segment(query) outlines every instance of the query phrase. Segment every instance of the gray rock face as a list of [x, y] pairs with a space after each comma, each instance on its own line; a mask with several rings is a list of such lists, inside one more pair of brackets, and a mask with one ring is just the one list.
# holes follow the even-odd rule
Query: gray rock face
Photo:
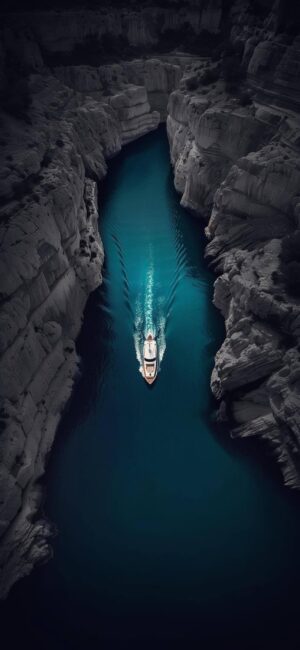
[[[299, 89], [296, 80], [300, 60], [299, 39], [274, 34], [270, 16], [261, 24], [248, 21], [246, 3], [237, 2], [232, 13], [232, 35], [244, 44], [245, 85], [252, 90], [252, 99], [242, 102], [218, 75], [213, 75], [214, 65], [204, 60], [195, 63], [182, 81], [179, 89], [170, 95], [167, 123], [176, 188], [182, 194], [181, 203], [208, 221], [206, 232], [209, 241], [206, 252], [208, 260], [219, 275], [215, 283], [214, 302], [224, 315], [226, 326], [226, 338], [216, 357], [211, 382], [212, 392], [220, 402], [223, 420], [225, 407], [235, 436], [258, 436], [267, 441], [278, 461], [286, 484], [292, 487], [300, 488], [299, 401], [300, 392], [298, 383], [300, 300], [291, 295], [284, 280], [281, 264], [281, 239], [299, 227], [300, 147]], [[215, 80], [202, 83], [205, 76]]]
[[39, 65], [29, 78], [31, 105], [29, 111], [30, 121], [25, 122], [6, 113], [2, 113], [0, 238], [1, 244], [0, 273], [0, 384], [1, 406], [0, 467], [0, 596], [4, 596], [15, 581], [29, 572], [35, 563], [46, 558], [51, 551], [48, 541], [51, 530], [49, 523], [35, 517], [42, 498], [38, 481], [44, 472], [46, 457], [50, 449], [63, 408], [70, 396], [78, 368], [75, 340], [80, 330], [84, 308], [88, 296], [101, 282], [101, 270], [104, 254], [98, 227], [98, 207], [96, 179], [103, 179], [107, 170], [106, 160], [120, 151], [123, 145], [158, 127], [161, 113], [151, 108], [151, 103], [165, 111], [168, 93], [177, 86], [181, 75], [181, 64], [157, 60], [137, 61], [93, 69], [79, 66], [55, 69], [54, 74]]
[[[39, 483], [61, 414], [70, 395], [78, 367], [75, 344], [88, 294], [100, 284], [104, 252], [98, 230], [97, 181], [106, 175], [108, 159], [120, 151], [124, 144], [156, 128], [166, 117], [175, 184], [184, 205], [207, 221], [207, 258], [218, 274], [213, 299], [226, 320], [226, 339], [218, 352], [212, 377], [212, 390], [221, 403], [222, 417], [233, 418], [233, 436], [260, 436], [272, 446], [288, 486], [299, 487], [299, 372], [300, 302], [289, 295], [281, 271], [281, 238], [300, 226], [300, 140], [298, 71], [300, 54], [299, 39], [276, 33], [278, 14], [275, 4], [265, 19], [255, 17], [244, 0], [236, 0], [228, 17], [232, 41], [243, 44], [241, 65], [252, 100], [241, 101], [220, 73], [220, 62], [179, 53], [94, 65], [79, 64], [74, 54], [89, 42], [107, 36], [124, 37], [132, 47], [154, 48], [169, 30], [182, 30], [183, 23], [192, 26], [196, 35], [204, 29], [213, 34], [221, 28], [222, 0], [169, 1], [164, 8], [147, 6], [116, 10], [34, 13], [14, 16], [0, 37], [2, 58], [17, 55], [27, 69], [30, 106], [22, 106], [18, 95], [11, 98], [15, 110], [2, 113], [0, 185], [0, 379], [1, 410], [0, 469], [0, 597], [5, 596], [12, 584], [50, 554], [51, 525], [37, 516], [42, 498]], [[0, 86], [7, 89], [6, 68], [0, 64]]]
[[222, 0], [174, 0], [164, 5], [153, 3], [146, 6], [139, 2], [133, 7], [129, 6], [117, 7], [100, 7], [98, 11], [85, 9], [60, 11], [55, 10], [47, 12], [47, 21], [44, 12], [16, 15], [12, 27], [19, 32], [25, 28], [33, 34], [34, 38], [43, 48], [47, 53], [69, 53], [73, 51], [75, 46], [94, 38], [100, 39], [107, 34], [116, 38], [124, 37], [131, 46], [147, 48], [157, 45], [168, 31], [182, 30], [183, 25], [192, 27], [197, 35], [204, 30], [213, 34], [219, 32], [222, 13]]
[[[113, 95], [122, 92], [128, 93], [130, 87], [142, 89], [143, 97], [132, 106], [131, 100], [131, 110], [126, 112], [121, 119], [128, 119], [137, 115], [149, 112], [149, 106], [143, 107], [143, 102], [148, 101], [152, 111], [160, 112], [160, 120], [165, 121], [167, 113], [167, 104], [170, 93], [178, 87], [182, 74], [182, 68], [186, 66], [186, 61], [176, 56], [166, 56], [159, 59], [152, 58], [148, 59], [139, 59], [96, 67], [88, 66], [64, 66], [56, 67], [54, 71], [56, 76], [66, 85], [77, 91], [82, 92], [98, 100], [108, 97], [108, 102]], [[111, 99], [116, 107], [116, 100]]]

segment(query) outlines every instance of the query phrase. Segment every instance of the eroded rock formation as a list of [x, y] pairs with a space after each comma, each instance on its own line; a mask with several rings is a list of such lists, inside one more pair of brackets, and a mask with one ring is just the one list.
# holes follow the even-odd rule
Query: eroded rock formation
[[[75, 344], [88, 294], [99, 285], [104, 254], [98, 229], [97, 182], [107, 173], [107, 162], [124, 144], [156, 128], [166, 117], [176, 188], [181, 195], [182, 204], [207, 221], [207, 258], [217, 273], [214, 300], [226, 320], [226, 339], [217, 355], [211, 388], [233, 424], [233, 435], [261, 437], [269, 442], [281, 465], [286, 484], [299, 488], [300, 319], [299, 298], [289, 290], [282, 263], [282, 239], [299, 228], [300, 180], [299, 98], [298, 77], [300, 58], [299, 36], [292, 33], [280, 2], [258, 2], [258, 15], [247, 1], [191, 0], [179, 4], [170, 0], [164, 8], [151, 6], [102, 11], [29, 13], [6, 18], [1, 40], [0, 82], [5, 106], [1, 112], [0, 271], [0, 382], [1, 406], [0, 465], [0, 596], [4, 596], [16, 580], [49, 555], [50, 525], [38, 516], [41, 496], [39, 483], [63, 407], [69, 398], [78, 368]], [[196, 38], [225, 31], [212, 58], [175, 52], [159, 54], [153, 50], [183, 28], [183, 32], [192, 29]], [[132, 57], [113, 53], [113, 61], [102, 60], [99, 51], [115, 39], [132, 48]], [[141, 46], [147, 56], [138, 56]]]
[[176, 187], [182, 195], [181, 203], [208, 222], [206, 231], [209, 241], [206, 253], [208, 260], [219, 276], [215, 284], [214, 302], [223, 314], [226, 324], [226, 338], [216, 357], [211, 386], [215, 397], [223, 402], [221, 412], [224, 418], [225, 406], [235, 436], [258, 436], [269, 442], [280, 464], [285, 483], [292, 487], [300, 488], [299, 467], [300, 431], [299, 335], [300, 311], [299, 292], [289, 290], [282, 264], [282, 240], [299, 229], [300, 145], [299, 86], [296, 80], [300, 62], [299, 36], [276, 33], [274, 14], [251, 22], [247, 4], [240, 1], [232, 11], [231, 43], [238, 38], [243, 73], [238, 81], [220, 71], [220, 64], [210, 60], [197, 62], [175, 92], [170, 95], [167, 122]]
[[0, 377], [1, 411], [0, 464], [0, 594], [4, 595], [13, 583], [49, 554], [47, 539], [50, 533], [49, 524], [36, 517], [41, 497], [38, 481], [43, 474], [46, 460], [62, 410], [70, 395], [79, 364], [74, 343], [80, 329], [84, 307], [89, 293], [100, 284], [104, 253], [98, 229], [97, 181], [103, 178], [107, 170], [107, 159], [119, 152], [124, 144], [156, 128], [161, 120], [159, 111], [151, 109], [150, 103], [165, 112], [169, 92], [177, 86], [181, 75], [180, 63], [170, 63], [152, 59], [96, 68], [84, 67], [46, 69], [36, 46], [24, 44], [27, 55], [34, 49], [34, 71], [28, 78], [30, 102], [24, 118], [7, 111], [2, 113], [1, 156], [1, 231], [0, 289], [1, 294]]

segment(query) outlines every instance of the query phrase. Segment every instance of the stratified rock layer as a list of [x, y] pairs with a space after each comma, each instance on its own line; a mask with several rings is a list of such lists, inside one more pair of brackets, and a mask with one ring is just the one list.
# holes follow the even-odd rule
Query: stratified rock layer
[[300, 300], [290, 294], [283, 275], [281, 262], [282, 238], [299, 228], [300, 148], [299, 89], [296, 76], [300, 63], [299, 37], [277, 36], [270, 15], [265, 20], [251, 23], [247, 14], [247, 3], [238, 2], [232, 13], [232, 42], [237, 38], [244, 46], [244, 96], [236, 83], [234, 90], [219, 73], [218, 64], [205, 60], [196, 62], [169, 100], [167, 124], [176, 188], [182, 194], [181, 203], [208, 222], [206, 231], [209, 241], [206, 252], [207, 258], [219, 276], [215, 284], [214, 301], [226, 320], [226, 339], [216, 356], [211, 385], [214, 395], [221, 401], [220, 418], [227, 412], [234, 436], [257, 436], [268, 442], [278, 460], [286, 485], [300, 488], [300, 418], [299, 348], [300, 338]]
[[93, 69], [85, 67], [55, 69], [54, 74], [42, 66], [38, 58], [35, 72], [29, 76], [31, 105], [25, 120], [2, 113], [0, 238], [1, 242], [0, 277], [0, 384], [1, 406], [0, 469], [0, 596], [4, 595], [19, 577], [28, 573], [34, 564], [45, 559], [50, 553], [48, 538], [51, 533], [50, 523], [37, 518], [41, 497], [38, 481], [44, 472], [45, 462], [63, 409], [70, 395], [78, 369], [75, 341], [81, 326], [83, 311], [88, 296], [101, 282], [101, 270], [104, 254], [98, 228], [97, 181], [103, 178], [107, 170], [106, 160], [120, 151], [123, 145], [157, 128], [161, 118], [159, 111], [151, 109], [150, 102], [155, 94], [154, 104], [166, 111], [167, 95], [179, 82], [181, 65], [156, 60], [133, 62]]
[[[286, 484], [299, 488], [300, 322], [299, 301], [288, 293], [281, 267], [281, 239], [300, 225], [300, 141], [298, 72], [300, 64], [299, 36], [283, 32], [279, 3], [265, 2], [258, 16], [247, 1], [198, 0], [168, 1], [164, 7], [154, 6], [113, 9], [18, 14], [5, 20], [1, 40], [0, 84], [7, 108], [1, 113], [0, 230], [0, 384], [1, 408], [0, 465], [0, 597], [5, 596], [12, 584], [50, 554], [51, 525], [39, 516], [41, 493], [39, 483], [61, 414], [69, 397], [78, 368], [75, 344], [88, 294], [99, 285], [104, 254], [98, 230], [97, 183], [107, 172], [107, 159], [119, 152], [124, 144], [150, 131], [166, 118], [176, 188], [182, 196], [181, 203], [207, 222], [207, 258], [217, 273], [214, 300], [226, 320], [226, 338], [216, 357], [211, 385], [214, 394], [221, 403], [220, 414], [233, 420], [233, 436], [259, 436], [270, 444], [280, 464]], [[219, 61], [183, 54], [153, 55], [155, 47], [176, 32], [182, 40], [191, 29], [203, 39], [224, 29], [225, 39], [231, 31], [229, 52]], [[145, 48], [149, 56], [115, 63], [90, 62], [101, 45], [118, 42], [118, 48]], [[11, 89], [16, 63], [24, 68], [24, 77]], [[230, 84], [236, 69], [242, 78]]]

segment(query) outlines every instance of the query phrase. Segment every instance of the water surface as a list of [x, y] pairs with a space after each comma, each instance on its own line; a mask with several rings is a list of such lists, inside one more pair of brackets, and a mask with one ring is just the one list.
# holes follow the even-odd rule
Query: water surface
[[[300, 571], [300, 518], [298, 497], [283, 489], [278, 476], [249, 443], [231, 442], [226, 431], [218, 431], [212, 417], [215, 406], [208, 386], [214, 355], [223, 335], [223, 322], [212, 304], [212, 278], [203, 259], [204, 241], [202, 224], [181, 209], [172, 182], [167, 141], [163, 129], [130, 145], [111, 163], [100, 206], [100, 226], [106, 253], [103, 285], [90, 297], [78, 346], [82, 359], [82, 376], [62, 422], [46, 476], [47, 496], [45, 510], [58, 527], [53, 560], [15, 587], [4, 608], [4, 629], [9, 629], [10, 647], [25, 646], [47, 650], [137, 648], [252, 648], [298, 648], [298, 586]], [[141, 347], [145, 332], [151, 330], [158, 338], [161, 368], [155, 385], [148, 387], [139, 372]], [[17, 609], [18, 627], [14, 624]]]

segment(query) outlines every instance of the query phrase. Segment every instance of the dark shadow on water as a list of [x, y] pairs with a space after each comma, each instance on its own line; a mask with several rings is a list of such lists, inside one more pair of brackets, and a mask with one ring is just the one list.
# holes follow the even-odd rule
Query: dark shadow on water
[[103, 272], [103, 284], [90, 295], [84, 313], [82, 328], [76, 344], [76, 349], [80, 359], [80, 376], [75, 385], [74, 391], [58, 429], [56, 439], [58, 445], [60, 439], [86, 418], [88, 413], [93, 407], [101, 389], [106, 370], [110, 362], [110, 353], [114, 338], [113, 323], [108, 306], [106, 277], [104, 263]]

